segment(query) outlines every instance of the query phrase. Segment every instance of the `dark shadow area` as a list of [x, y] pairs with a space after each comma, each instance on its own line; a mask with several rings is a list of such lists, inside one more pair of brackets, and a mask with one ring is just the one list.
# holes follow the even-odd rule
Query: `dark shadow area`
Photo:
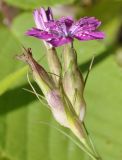
[[[36, 101], [37, 99], [37, 97], [32, 93], [26, 92], [28, 91], [23, 90], [23, 88], [28, 88], [26, 89], [32, 90], [29, 85], [30, 84], [27, 84], [16, 88], [12, 90], [10, 90], [6, 92], [1, 96], [0, 97], [0, 115], [2, 115], [12, 111], [15, 109], [19, 109], [20, 107], [24, 107], [33, 101]], [[41, 92], [39, 88], [36, 87], [38, 87], [34, 82], [32, 83], [34, 87], [37, 91]]]
[[[115, 52], [117, 48], [118, 47], [114, 44], [115, 45], [112, 45], [108, 47], [107, 48], [105, 51], [100, 54], [96, 56], [95, 57], [93, 64], [93, 68], [99, 63]], [[91, 59], [87, 61], [79, 66], [80, 70], [83, 72], [84, 72], [88, 71], [89, 65], [90, 67]]]

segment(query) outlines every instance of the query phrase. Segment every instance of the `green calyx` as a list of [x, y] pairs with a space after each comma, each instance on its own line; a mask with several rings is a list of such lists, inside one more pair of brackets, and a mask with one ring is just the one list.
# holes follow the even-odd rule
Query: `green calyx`
[[[67, 45], [64, 47], [63, 58], [63, 84], [64, 90], [67, 96], [71, 102], [75, 111], [80, 118], [82, 120], [83, 120], [85, 112], [85, 101], [83, 96], [84, 84], [83, 76], [82, 75], [78, 68], [77, 59], [77, 55], [75, 50], [71, 45]], [[82, 115], [81, 113], [82, 111]]]
[[55, 48], [52, 47], [52, 48], [47, 49], [47, 55], [46, 53], [47, 58], [50, 71], [52, 73], [52, 77], [54, 81], [56, 86], [58, 87], [59, 85], [59, 77], [61, 73], [62, 67], [59, 59]]

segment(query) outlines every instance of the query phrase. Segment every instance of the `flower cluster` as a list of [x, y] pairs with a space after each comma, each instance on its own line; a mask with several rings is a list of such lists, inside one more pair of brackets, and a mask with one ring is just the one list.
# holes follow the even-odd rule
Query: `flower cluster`
[[[26, 33], [27, 35], [36, 37], [43, 40], [47, 48], [47, 54], [46, 54], [48, 61], [49, 68], [52, 75], [47, 72], [32, 56], [31, 48], [25, 51], [27, 52], [22, 55], [18, 56], [19, 59], [27, 63], [30, 67], [32, 71], [34, 79], [41, 89], [48, 104], [52, 112], [54, 117], [57, 121], [57, 122], [71, 130], [81, 142], [84, 148], [89, 155], [95, 160], [97, 156], [93, 149], [88, 145], [86, 135], [85, 129], [83, 124], [86, 104], [84, 98], [84, 80], [82, 74], [79, 70], [77, 62], [77, 54], [72, 44], [74, 39], [75, 38], [81, 41], [100, 39], [104, 39], [104, 33], [97, 30], [101, 23], [100, 21], [93, 17], [85, 17], [75, 22], [71, 17], [64, 17], [57, 20], [54, 19], [51, 9], [49, 7], [46, 11], [43, 7], [34, 11], [34, 19], [36, 24], [36, 28], [29, 29]], [[64, 50], [62, 56], [63, 62], [61, 62], [57, 54], [55, 47], [59, 46], [64, 45]]]

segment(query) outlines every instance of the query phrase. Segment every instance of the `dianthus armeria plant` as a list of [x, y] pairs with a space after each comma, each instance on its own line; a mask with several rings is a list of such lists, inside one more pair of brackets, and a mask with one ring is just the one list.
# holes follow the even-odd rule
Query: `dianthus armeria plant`
[[[48, 64], [50, 69], [50, 73], [46, 71], [42, 65], [38, 64], [38, 62], [33, 58], [31, 49], [26, 49], [26, 52], [24, 54], [17, 56], [17, 58], [27, 63], [30, 67], [32, 71], [33, 77], [36, 82], [42, 91], [47, 103], [51, 110], [54, 117], [59, 124], [70, 129], [72, 131], [79, 141], [79, 145], [82, 150], [88, 154], [92, 159], [97, 160], [101, 159], [97, 153], [92, 143], [88, 133], [85, 126], [84, 121], [85, 111], [86, 105], [84, 97], [84, 93], [85, 81], [78, 67], [77, 60], [77, 54], [73, 45], [73, 41], [76, 39], [82, 41], [94, 40], [99, 39], [104, 39], [104, 33], [96, 29], [101, 25], [100, 21], [93, 17], [84, 17], [78, 20], [79, 21], [75, 21], [70, 17], [63, 17], [57, 20], [53, 18], [52, 10], [49, 7], [46, 11], [44, 8], [34, 10], [33, 14], [36, 27], [28, 30], [25, 34], [28, 36], [32, 36], [37, 38], [43, 41], [47, 50], [46, 56], [48, 61]], [[59, 58], [57, 54], [56, 47], [62, 46], [63, 44], [64, 48], [62, 55], [62, 62]]]

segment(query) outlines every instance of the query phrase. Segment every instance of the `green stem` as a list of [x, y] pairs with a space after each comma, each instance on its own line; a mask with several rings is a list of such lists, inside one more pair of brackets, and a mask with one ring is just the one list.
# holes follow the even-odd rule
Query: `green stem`
[[102, 160], [102, 159], [98, 153], [94, 145], [89, 133], [86, 127], [84, 122], [83, 121], [83, 126], [87, 135], [89, 142], [93, 151], [97, 158], [97, 160]]

